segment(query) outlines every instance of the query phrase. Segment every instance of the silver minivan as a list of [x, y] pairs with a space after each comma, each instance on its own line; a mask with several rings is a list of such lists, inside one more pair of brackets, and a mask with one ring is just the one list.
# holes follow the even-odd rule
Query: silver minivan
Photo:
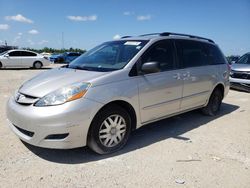
[[120, 149], [125, 145], [132, 131], [146, 124], [192, 110], [200, 108], [206, 115], [216, 115], [219, 111], [222, 100], [227, 94], [229, 89], [229, 67], [223, 54], [212, 40], [196, 36], [166, 32], [157, 34], [151, 34], [134, 37], [127, 36], [120, 39], [104, 43], [83, 54], [67, 66], [46, 71], [25, 82], [8, 101], [7, 108], [7, 116], [10, 122], [10, 126], [14, 133], [23, 141], [33, 145], [49, 148], [64, 148], [62, 149], [81, 147], [86, 145], [99, 154], [111, 153]]

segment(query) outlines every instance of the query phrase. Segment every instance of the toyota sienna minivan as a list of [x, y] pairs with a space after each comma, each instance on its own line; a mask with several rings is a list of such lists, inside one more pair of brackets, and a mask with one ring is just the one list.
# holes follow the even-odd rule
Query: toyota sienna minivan
[[227, 95], [229, 88], [229, 67], [224, 56], [215, 43], [210, 39], [189, 35], [165, 32], [165, 33], [143, 35], [136, 37], [125, 36], [120, 39], [104, 43], [90, 50], [76, 59], [67, 66], [46, 71], [25, 82], [8, 101], [7, 108], [7, 116], [10, 122], [10, 126], [14, 133], [23, 141], [36, 146], [48, 148], [59, 148], [63, 149], [81, 147], [86, 145], [99, 154], [111, 153], [120, 149], [125, 145], [132, 131], [146, 124], [195, 109], [201, 109], [205, 114], [213, 116], [218, 113], [223, 98]]

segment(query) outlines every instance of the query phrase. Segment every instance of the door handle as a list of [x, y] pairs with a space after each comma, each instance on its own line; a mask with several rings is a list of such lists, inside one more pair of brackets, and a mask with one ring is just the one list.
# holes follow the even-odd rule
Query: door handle
[[190, 72], [185, 72], [187, 73], [183, 73], [183, 77], [190, 77]]
[[181, 77], [180, 73], [175, 73], [177, 74], [174, 74], [173, 78], [179, 80], [181, 79]]

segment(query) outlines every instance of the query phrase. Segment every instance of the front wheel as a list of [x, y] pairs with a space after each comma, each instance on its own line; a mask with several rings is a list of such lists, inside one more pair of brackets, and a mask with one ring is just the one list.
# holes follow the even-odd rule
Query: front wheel
[[208, 105], [203, 108], [202, 109], [203, 114], [211, 116], [215, 116], [219, 112], [223, 97], [222, 93], [220, 89], [215, 89], [211, 95], [209, 99]]
[[114, 152], [122, 148], [126, 143], [129, 137], [131, 130], [131, 119], [127, 111], [121, 107], [117, 105], [111, 105], [106, 107], [99, 112], [98, 113], [94, 119], [91, 125], [88, 136], [88, 146], [94, 151], [99, 154], [106, 154]]

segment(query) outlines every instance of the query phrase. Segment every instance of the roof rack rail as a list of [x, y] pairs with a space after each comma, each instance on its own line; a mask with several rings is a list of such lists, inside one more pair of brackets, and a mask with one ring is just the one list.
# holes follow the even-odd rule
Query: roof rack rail
[[121, 39], [125, 38], [129, 38], [133, 36], [122, 36]]
[[139, 37], [147, 36], [156, 35], [160, 35], [162, 33], [151, 33], [147, 34], [139, 35]]
[[183, 36], [193, 38], [199, 39], [206, 40], [212, 43], [214, 43], [214, 41], [210, 39], [206, 38], [193, 35], [185, 34], [178, 33], [168, 32], [164, 32], [159, 34], [161, 35], [159, 36], [168, 36], [172, 35], [179, 36]]

